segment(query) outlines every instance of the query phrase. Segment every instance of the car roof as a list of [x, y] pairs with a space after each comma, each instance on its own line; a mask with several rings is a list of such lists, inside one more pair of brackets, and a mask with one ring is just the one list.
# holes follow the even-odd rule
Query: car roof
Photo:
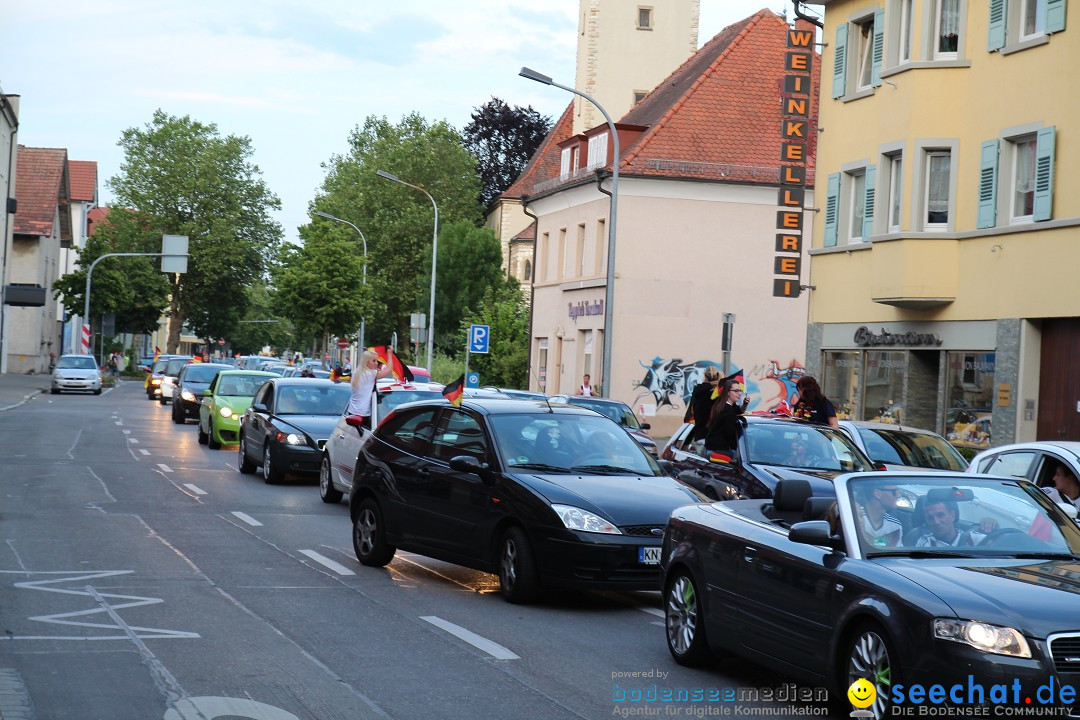
[[219, 376], [246, 376], [265, 377], [270, 378], [279, 377], [274, 373], [264, 372], [266, 371], [248, 370], [241, 369], [239, 370], [229, 370], [218, 373]]
[[986, 449], [979, 452], [978, 455], [997, 453], [1005, 451], [1032, 449], [1045, 450], [1053, 450], [1070, 452], [1080, 457], [1080, 442], [1074, 441], [1032, 441], [1027, 442], [1008, 444]]
[[563, 393], [551, 397], [552, 400], [565, 398], [570, 402], [576, 401], [591, 402], [595, 402], [603, 404], [615, 404], [629, 407], [628, 403], [616, 399], [594, 396], [583, 396], [571, 395]]
[[272, 377], [267, 381], [272, 383], [276, 386], [297, 386], [301, 387], [322, 386], [339, 386], [344, 384], [342, 383], [333, 381], [327, 378], [307, 378], [294, 376], [292, 377], [282, 377], [272, 373], [267, 373]]
[[[543, 401], [506, 398], [474, 398], [464, 397], [460, 406], [487, 415], [518, 414], [565, 414], [591, 416], [598, 415], [593, 411], [582, 407], [567, 405], [550, 405]], [[422, 405], [450, 405], [449, 401], [445, 399], [422, 400], [407, 404], [408, 408], [415, 408]]]
[[848, 426], [873, 430], [886, 430], [897, 431], [915, 434], [939, 435], [933, 431], [902, 424], [867, 421], [840, 420], [839, 422], [841, 427]]

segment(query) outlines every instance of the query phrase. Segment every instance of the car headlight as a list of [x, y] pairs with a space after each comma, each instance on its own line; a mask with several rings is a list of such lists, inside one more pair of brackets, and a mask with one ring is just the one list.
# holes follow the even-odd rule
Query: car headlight
[[1023, 635], [1014, 628], [994, 625], [982, 622], [953, 619], [935, 619], [933, 626], [934, 637], [966, 644], [980, 651], [1022, 658], [1031, 658], [1030, 649]]
[[151, 385], [160, 386], [162, 381], [161, 382], [161, 378], [152, 378], [151, 381]]
[[189, 390], [186, 389], [181, 392], [181, 398], [186, 401], [191, 402], [195, 402], [196, 400], [195, 395]]
[[290, 445], [307, 445], [307, 441], [305, 435], [294, 433], [286, 433], [278, 432], [276, 436], [277, 442]]
[[552, 507], [566, 528], [580, 531], [611, 534], [622, 534], [618, 527], [593, 513], [572, 506], [553, 504]]
[[224, 418], [229, 418], [234, 415], [233, 411], [228, 407], [221, 407], [218, 412]]

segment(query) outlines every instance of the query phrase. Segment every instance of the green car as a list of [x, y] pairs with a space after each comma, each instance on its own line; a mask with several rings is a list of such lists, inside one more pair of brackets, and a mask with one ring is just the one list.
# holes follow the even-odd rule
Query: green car
[[239, 430], [240, 420], [246, 409], [250, 406], [257, 391], [267, 379], [277, 377], [275, 373], [245, 370], [219, 372], [205, 393], [199, 411], [198, 440], [200, 444], [206, 444], [212, 449], [218, 449], [224, 444], [239, 443]]

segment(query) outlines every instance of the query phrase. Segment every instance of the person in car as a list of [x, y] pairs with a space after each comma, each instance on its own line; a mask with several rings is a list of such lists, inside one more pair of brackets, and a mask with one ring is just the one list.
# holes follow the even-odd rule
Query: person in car
[[352, 394], [346, 410], [346, 415], [361, 415], [364, 419], [364, 423], [370, 430], [371, 408], [371, 396], [378, 380], [391, 375], [391, 368], [387, 363], [380, 367], [377, 354], [371, 350], [365, 350], [361, 357], [358, 369], [352, 374], [351, 381]]
[[916, 547], [949, 547], [973, 546], [983, 539], [983, 534], [972, 530], [959, 530], [956, 526], [956, 522], [959, 516], [959, 509], [956, 501], [949, 499], [928, 501], [925, 510], [925, 521], [929, 532], [921, 536], [916, 542]]
[[710, 412], [707, 431], [704, 444], [705, 450], [704, 454], [711, 459], [716, 457], [718, 462], [729, 462], [737, 455], [739, 429], [738, 418], [745, 410], [747, 404], [739, 402], [742, 391], [741, 383], [730, 377], [723, 384]]
[[1043, 488], [1056, 502], [1067, 502], [1072, 504], [1080, 510], [1080, 483], [1069, 467], [1064, 464], [1059, 463], [1053, 476], [1054, 488]]
[[893, 482], [868, 486], [862, 499], [859, 515], [861, 520], [859, 527], [867, 543], [876, 547], [891, 547], [899, 544], [903, 533], [903, 527], [899, 519], [893, 514], [896, 509], [899, 489]]
[[714, 401], [712, 396], [721, 377], [718, 369], [714, 365], [705, 369], [702, 382], [696, 385], [691, 395], [690, 401], [687, 406], [683, 421], [695, 423], [687, 442], [692, 443], [706, 439], [710, 414]]
[[793, 416], [803, 418], [817, 424], [839, 428], [839, 423], [833, 403], [824, 396], [816, 379], [810, 375], [805, 375], [796, 382], [796, 389], [799, 399], [793, 409]]

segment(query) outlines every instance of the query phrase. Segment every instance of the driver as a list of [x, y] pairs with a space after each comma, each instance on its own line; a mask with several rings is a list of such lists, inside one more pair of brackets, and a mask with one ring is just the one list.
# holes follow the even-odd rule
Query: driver
[[956, 522], [959, 516], [958, 503], [954, 500], [947, 499], [928, 502], [925, 509], [925, 519], [929, 532], [919, 537], [916, 543], [917, 547], [973, 546], [983, 539], [983, 535], [977, 531], [965, 530], [961, 531], [956, 526]]

